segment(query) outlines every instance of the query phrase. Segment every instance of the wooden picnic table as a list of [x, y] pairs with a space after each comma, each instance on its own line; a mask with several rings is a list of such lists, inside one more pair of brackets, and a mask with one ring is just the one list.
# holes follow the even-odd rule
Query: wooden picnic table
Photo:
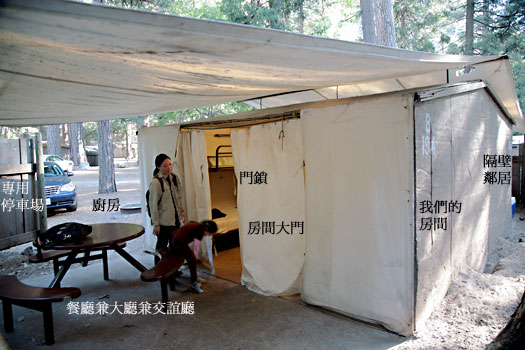
[[145, 231], [143, 226], [135, 224], [125, 223], [100, 223], [98, 224], [92, 224], [92, 232], [81, 241], [77, 242], [57, 243], [51, 247], [41, 246], [42, 249], [65, 250], [70, 251], [59, 270], [55, 275], [53, 280], [48, 287], [53, 288], [59, 286], [61, 281], [71, 266], [75, 261], [78, 254], [84, 253], [103, 248], [114, 250], [133, 266], [142, 272], [147, 270], [143, 265], [124, 250], [122, 243], [140, 237]]

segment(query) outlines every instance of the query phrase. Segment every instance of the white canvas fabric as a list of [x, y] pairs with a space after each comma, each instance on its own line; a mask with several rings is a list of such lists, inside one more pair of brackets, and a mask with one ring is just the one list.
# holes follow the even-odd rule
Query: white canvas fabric
[[145, 228], [145, 244], [148, 249], [155, 249], [156, 239], [153, 234], [153, 228], [151, 225], [151, 221], [147, 213], [145, 195], [149, 185], [153, 177], [153, 172], [155, 168], [155, 158], [158, 154], [163, 153], [167, 154], [174, 162], [177, 145], [177, 140], [179, 133], [180, 125], [170, 125], [172, 126], [154, 127], [144, 127], [139, 130], [138, 139], [138, 159], [140, 166], [140, 184], [141, 194], [142, 223]]
[[[446, 293], [452, 279], [463, 269], [469, 267], [478, 271], [483, 271], [494, 240], [511, 228], [511, 184], [512, 178], [511, 157], [511, 138], [512, 132], [501, 111], [483, 88], [459, 94], [420, 102], [415, 104], [416, 178], [416, 222], [418, 278], [417, 285], [416, 318], [418, 327], [422, 325]], [[498, 183], [486, 182], [485, 172], [495, 173]], [[496, 157], [495, 167], [485, 165], [486, 155]], [[424, 224], [428, 217], [438, 222], [430, 227]], [[425, 202], [433, 205], [431, 213], [428, 206], [421, 207]]]
[[306, 302], [335, 310], [368, 321], [382, 324], [387, 328], [400, 334], [411, 334], [413, 330], [413, 256], [412, 199], [411, 105], [412, 95], [395, 94], [387, 96], [359, 99], [347, 104], [301, 111], [305, 160], [306, 206], [306, 255], [302, 297]]
[[488, 81], [499, 98], [517, 123], [522, 121], [508, 58], [502, 57], [461, 56], [425, 53], [303, 35], [216, 21], [186, 18], [59, 0], [3, 0], [0, 9], [0, 84], [2, 91], [0, 98], [0, 125], [39, 125], [121, 118], [213, 105], [226, 102], [248, 100], [258, 108], [373, 94], [441, 84], [449, 82], [483, 80]]
[[[238, 181], [238, 205], [239, 227], [242, 267], [242, 282], [248, 289], [266, 295], [288, 295], [300, 292], [304, 259], [305, 239], [304, 228], [296, 227], [305, 222], [305, 202], [302, 141], [300, 121], [295, 120], [231, 130], [232, 149], [235, 165], [235, 171]], [[247, 175], [251, 172], [263, 172], [267, 173], [266, 183], [250, 184], [250, 178], [242, 174]]]
[[194, 131], [192, 132], [185, 132], [181, 133], [176, 160], [176, 168], [180, 171], [186, 193], [186, 208], [188, 221], [199, 221], [210, 219], [211, 216], [209, 182], [205, 140], [203, 131]]
[[[180, 136], [180, 141], [178, 145], [177, 156], [175, 162], [175, 166], [177, 173], [181, 175], [182, 182], [185, 190], [185, 196], [186, 200], [185, 207], [187, 221], [195, 221], [200, 222], [211, 218], [211, 204], [209, 182], [205, 139], [203, 131], [193, 131], [191, 132], [182, 132]], [[211, 253], [212, 246], [211, 241], [211, 237], [207, 236], [201, 242], [201, 246], [198, 257], [207, 260], [210, 265], [212, 273], [214, 273], [213, 256]]]

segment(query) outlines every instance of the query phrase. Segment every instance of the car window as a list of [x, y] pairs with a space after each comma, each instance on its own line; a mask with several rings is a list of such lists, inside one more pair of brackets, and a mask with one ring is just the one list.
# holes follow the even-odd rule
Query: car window
[[45, 165], [44, 168], [44, 175], [47, 176], [60, 176], [64, 175], [64, 174], [60, 167], [54, 164], [52, 165]]

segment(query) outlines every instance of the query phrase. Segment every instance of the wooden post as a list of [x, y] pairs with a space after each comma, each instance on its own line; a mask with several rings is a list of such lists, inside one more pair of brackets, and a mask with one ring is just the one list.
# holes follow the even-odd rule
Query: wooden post
[[524, 168], [525, 148], [525, 144], [520, 144], [519, 147], [519, 156], [520, 154], [519, 160], [520, 158], [519, 165], [520, 173], [519, 180], [520, 178], [519, 189], [519, 203], [522, 204], [524, 203], [524, 195], [523, 190], [524, 192], [525, 174]]
[[45, 184], [44, 171], [43, 158], [42, 141], [41, 134], [39, 133], [35, 135], [34, 142], [34, 146], [35, 162], [37, 166], [36, 181], [37, 186], [36, 187], [37, 198], [42, 198], [44, 205], [43, 210], [38, 214], [39, 224], [39, 229], [41, 233], [47, 230], [47, 207], [45, 203]]
[[[521, 182], [522, 160], [522, 155], [512, 156], [512, 180], [511, 195], [516, 198], [517, 203], [521, 202]], [[521, 147], [518, 148], [519, 152], [521, 153]]]

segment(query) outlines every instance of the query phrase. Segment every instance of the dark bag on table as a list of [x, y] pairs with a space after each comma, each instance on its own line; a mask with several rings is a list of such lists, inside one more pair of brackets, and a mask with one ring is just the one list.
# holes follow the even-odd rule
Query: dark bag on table
[[44, 232], [39, 235], [39, 244], [47, 246], [52, 247], [56, 244], [61, 243], [73, 242], [77, 242], [81, 241], [88, 235], [92, 232], [92, 226], [73, 222], [69, 222], [67, 223], [60, 224], [51, 228]]

